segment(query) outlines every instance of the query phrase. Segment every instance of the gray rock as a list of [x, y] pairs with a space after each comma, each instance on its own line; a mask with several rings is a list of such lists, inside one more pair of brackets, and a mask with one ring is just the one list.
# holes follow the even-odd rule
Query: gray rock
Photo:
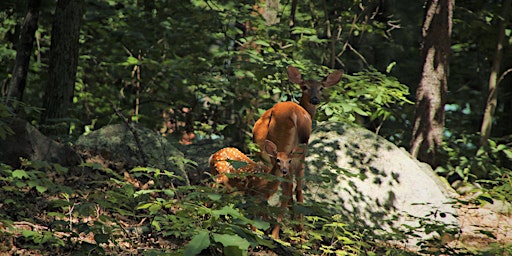
[[[130, 169], [139, 166], [147, 166], [170, 171], [183, 178], [184, 184], [190, 184], [185, 169], [186, 161], [183, 154], [165, 137], [152, 130], [142, 127], [134, 127], [141, 144], [141, 150], [137, 144], [133, 132], [124, 124], [115, 124], [106, 126], [85, 135], [80, 136], [76, 143], [76, 146], [90, 151], [94, 154], [100, 155], [105, 159], [111, 161], [119, 169], [125, 168]], [[145, 158], [148, 163], [143, 163]]]
[[81, 159], [75, 150], [68, 145], [57, 142], [47, 137], [36, 128], [26, 121], [22, 119], [12, 117], [14, 118], [2, 118], [0, 121], [2, 125], [4, 125], [12, 130], [13, 134], [7, 134], [4, 139], [0, 138], [0, 162], [8, 164], [16, 168], [20, 166], [20, 157], [33, 161], [35, 160], [44, 161], [51, 163], [56, 163], [67, 167], [77, 165], [81, 163]]
[[[338, 123], [319, 123], [311, 136], [308, 150], [305, 188], [306, 202], [315, 203], [323, 203], [335, 214], [340, 214], [349, 221], [363, 228], [385, 231], [383, 233], [396, 232], [404, 234], [411, 228], [420, 227], [419, 220], [456, 228], [458, 224], [456, 216], [457, 212], [452, 203], [452, 197], [457, 195], [451, 188], [436, 175], [428, 165], [423, 164], [412, 158], [410, 154], [381, 137], [363, 128], [349, 126]], [[408, 245], [414, 245], [420, 240], [431, 238], [432, 233], [428, 235], [420, 229], [417, 233], [419, 238], [411, 237], [401, 240]]]

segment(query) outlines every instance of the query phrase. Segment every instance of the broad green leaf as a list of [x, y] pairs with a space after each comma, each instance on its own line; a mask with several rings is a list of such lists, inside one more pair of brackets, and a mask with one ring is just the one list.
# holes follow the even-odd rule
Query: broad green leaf
[[255, 219], [257, 220], [254, 220], [252, 225], [257, 228], [261, 230], [265, 230], [269, 228], [270, 228], [270, 223], [267, 222], [259, 219]]
[[28, 237], [32, 237], [38, 234], [37, 232], [30, 230], [22, 230], [21, 234], [23, 235], [21, 236]]
[[24, 178], [28, 178], [29, 177], [27, 173], [23, 170], [19, 169], [16, 170], [12, 172], [12, 177], [20, 179]]
[[149, 213], [153, 213], [153, 214], [157, 212], [162, 209], [162, 205], [158, 203], [154, 203], [156, 204], [153, 204], [147, 209], [151, 212]]
[[241, 161], [231, 160], [227, 159], [229, 160], [225, 160], [228, 162], [234, 167], [232, 168], [238, 169], [243, 167], [247, 165], [249, 163]]
[[353, 108], [354, 112], [355, 112], [360, 115], [363, 116], [368, 116], [368, 113], [367, 112], [363, 110], [358, 107], [355, 107]]
[[43, 192], [47, 191], [48, 188], [43, 186], [38, 185], [34, 186], [36, 187], [36, 190], [40, 193], [45, 193]]
[[214, 241], [221, 243], [225, 247], [237, 247], [241, 250], [247, 250], [250, 244], [247, 240], [235, 234], [220, 234], [214, 233], [213, 236]]
[[209, 199], [214, 200], [212, 201], [217, 201], [221, 199], [223, 197], [220, 194], [216, 193], [208, 193], [207, 195]]
[[57, 173], [62, 174], [64, 174], [68, 172], [68, 168], [64, 167], [61, 165], [57, 163], [52, 165], [54, 166], [53, 167]]
[[501, 151], [507, 148], [507, 146], [503, 144], [499, 144], [496, 148], [497, 151]]
[[170, 197], [174, 197], [175, 195], [175, 191], [170, 189], [165, 189], [163, 190], [164, 194], [165, 194]]
[[162, 229], [162, 228], [159, 221], [155, 219], [155, 220], [152, 221], [151, 224], [157, 231], [161, 231]]
[[210, 246], [209, 232], [207, 231], [202, 231], [196, 235], [194, 235], [189, 243], [185, 245], [184, 256], [189, 256], [198, 255], [202, 251]]

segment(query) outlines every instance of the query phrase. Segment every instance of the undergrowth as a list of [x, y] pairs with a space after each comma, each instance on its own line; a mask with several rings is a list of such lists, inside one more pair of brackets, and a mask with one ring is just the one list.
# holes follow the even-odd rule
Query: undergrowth
[[[104, 255], [108, 254], [153, 255], [246, 255], [273, 252], [280, 255], [417, 255], [404, 249], [385, 243], [384, 235], [379, 238], [346, 222], [342, 216], [326, 211], [322, 205], [305, 204], [294, 209], [304, 214], [303, 231], [297, 231], [298, 223], [285, 211], [254, 198], [246, 198], [235, 193], [225, 193], [220, 189], [214, 189], [208, 186], [173, 186], [181, 178], [172, 172], [148, 167], [138, 167], [121, 174], [100, 165], [88, 163], [72, 170], [59, 165], [23, 160], [22, 168], [13, 168], [7, 165], [0, 165], [0, 181], [2, 185], [0, 216], [0, 253], [10, 254], [28, 251], [35, 255]], [[448, 227], [432, 222], [425, 216], [420, 227], [410, 228], [408, 232], [411, 236], [418, 230], [441, 233], [452, 232]], [[282, 226], [281, 240], [273, 240], [266, 235], [280, 213], [285, 214]], [[433, 245], [431, 241], [422, 245], [424, 253], [448, 252], [455, 255], [461, 251], [439, 245], [440, 250], [433, 252], [427, 249]]]

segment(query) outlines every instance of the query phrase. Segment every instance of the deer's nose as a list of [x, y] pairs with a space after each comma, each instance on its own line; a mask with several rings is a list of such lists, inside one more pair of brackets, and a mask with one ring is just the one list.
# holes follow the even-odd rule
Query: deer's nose
[[310, 99], [310, 103], [314, 105], [316, 105], [320, 103], [320, 101], [318, 97], [313, 97]]

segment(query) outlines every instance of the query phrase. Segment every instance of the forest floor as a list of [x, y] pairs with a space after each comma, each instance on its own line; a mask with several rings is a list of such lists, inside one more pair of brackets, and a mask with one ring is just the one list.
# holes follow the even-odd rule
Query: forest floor
[[[493, 204], [476, 205], [472, 204], [460, 204], [458, 211], [459, 217], [458, 217], [461, 231], [460, 236], [453, 241], [448, 245], [455, 248], [466, 248], [470, 251], [485, 251], [487, 248], [512, 246], [512, 214], [510, 204], [508, 206], [498, 201]], [[505, 253], [503, 255], [512, 255]]]
[[[512, 214], [503, 211], [503, 207], [496, 203], [481, 206], [470, 204], [460, 204], [458, 210], [459, 218], [458, 216], [461, 231], [458, 237], [454, 240], [448, 243], [448, 247], [455, 248], [463, 248], [471, 254], [478, 255], [489, 255], [484, 252], [491, 248], [510, 248], [512, 241]], [[39, 228], [44, 230], [49, 228], [37, 225], [26, 221], [14, 222], [14, 226], [20, 230], [34, 230]], [[26, 248], [20, 248], [16, 249], [12, 248], [16, 251], [15, 255], [48, 255], [47, 252], [43, 252], [39, 250], [33, 250]], [[125, 252], [129, 251], [136, 253], [137, 251], [126, 242], [122, 242], [117, 245], [123, 247]], [[157, 239], [168, 248], [175, 248], [181, 246], [168, 240], [164, 241]], [[94, 244], [94, 238], [86, 235], [79, 238], [83, 242]], [[13, 250], [7, 250], [10, 252], [0, 252], [0, 256], [7, 255], [12, 255]], [[0, 224], [0, 233], [4, 233], [8, 228]], [[502, 255], [512, 255], [510, 251], [504, 251]], [[251, 254], [249, 255], [261, 255], [261, 253]], [[491, 251], [496, 252], [496, 250]]]
[[[445, 240], [447, 247], [461, 249], [475, 255], [495, 255], [484, 253], [489, 250], [493, 252], [504, 250], [501, 255], [512, 255], [512, 214], [510, 204], [504, 204], [495, 200], [494, 204], [479, 205], [458, 203], [458, 218], [460, 226], [460, 234], [454, 239]], [[24, 221], [17, 221], [10, 223], [11, 228], [0, 222], [0, 256], [7, 255], [49, 255], [48, 251], [42, 251], [40, 247], [36, 249], [28, 247], [22, 231], [36, 231], [43, 232], [52, 230], [51, 226], [42, 225], [28, 219]], [[164, 239], [154, 236], [150, 238], [132, 237], [127, 234], [114, 244], [104, 247], [106, 253], [112, 250], [134, 255], [140, 252], [140, 246], [150, 249], [154, 246], [161, 248], [174, 249], [183, 247], [183, 241]], [[139, 225], [128, 218], [108, 213], [102, 213], [110, 216], [118, 223], [125, 227], [131, 227]], [[96, 244], [95, 238], [92, 233], [84, 232], [74, 238], [83, 243]], [[88, 173], [92, 181], [108, 180], [104, 173]], [[37, 204], [24, 204], [26, 212], [35, 213], [40, 211]], [[469, 202], [473, 201], [470, 196], [461, 197], [459, 202]], [[86, 223], [93, 222], [98, 218], [92, 214], [90, 220], [82, 220]], [[67, 237], [67, 235], [63, 233], [57, 236]], [[258, 254], [250, 253], [250, 255], [262, 255]], [[0, 202], [0, 208], [4, 203]], [[469, 255], [465, 253], [461, 255]]]

